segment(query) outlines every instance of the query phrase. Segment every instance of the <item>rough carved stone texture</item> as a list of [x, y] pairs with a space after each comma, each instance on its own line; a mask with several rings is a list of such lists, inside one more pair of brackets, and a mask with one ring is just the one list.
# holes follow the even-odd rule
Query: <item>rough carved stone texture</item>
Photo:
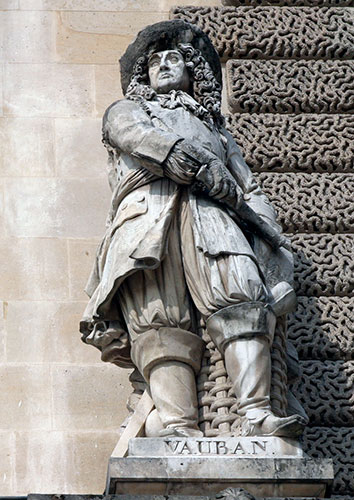
[[321, 6], [345, 6], [350, 7], [354, 6], [353, 0], [222, 0], [222, 4], [226, 6], [245, 6], [247, 5], [256, 7], [260, 5], [265, 6], [291, 6], [289, 7], [308, 6], [312, 7]]
[[354, 295], [354, 238], [352, 234], [339, 234], [335, 235], [329, 234], [301, 234], [292, 236], [291, 240], [294, 253], [295, 267], [295, 288], [298, 295], [313, 296], [350, 296]]
[[222, 59], [275, 59], [279, 58], [298, 59], [350, 59], [354, 57], [354, 13], [349, 10], [334, 8], [315, 8], [305, 7], [295, 9], [291, 8], [263, 7], [248, 7], [176, 7], [171, 12], [173, 18], [181, 19], [196, 24], [208, 34]]
[[312, 458], [329, 458], [333, 459], [335, 476], [332, 494], [347, 495], [354, 494], [354, 456], [353, 452], [354, 446], [354, 428], [336, 427], [331, 428], [321, 427], [306, 428], [303, 438], [304, 449]]
[[316, 172], [320, 173], [331, 172], [354, 172], [354, 115], [318, 115], [314, 114], [296, 115], [274, 114], [241, 114], [227, 115], [227, 127], [241, 148], [247, 162], [254, 171], [292, 172]]
[[354, 359], [354, 306], [353, 299], [346, 297], [341, 298], [337, 297], [299, 297], [297, 309], [289, 318], [288, 323], [288, 337], [293, 343], [296, 348], [301, 359], [336, 360], [350, 360]]
[[300, 376], [298, 380], [290, 385], [291, 390], [303, 406], [310, 419], [310, 425], [335, 426], [354, 426], [354, 395], [353, 391], [354, 377], [354, 361], [316, 361], [312, 360], [300, 362]]
[[262, 61], [231, 60], [226, 63], [229, 94], [229, 104], [232, 112], [263, 113], [344, 113], [354, 111], [354, 61], [276, 61], [272, 60]]
[[257, 176], [263, 191], [267, 194], [278, 213], [278, 220], [285, 232], [295, 233], [299, 232], [303, 233], [320, 232], [325, 233], [354, 232], [354, 212], [353, 208], [354, 174], [298, 174], [288, 173], [286, 174], [261, 174]]

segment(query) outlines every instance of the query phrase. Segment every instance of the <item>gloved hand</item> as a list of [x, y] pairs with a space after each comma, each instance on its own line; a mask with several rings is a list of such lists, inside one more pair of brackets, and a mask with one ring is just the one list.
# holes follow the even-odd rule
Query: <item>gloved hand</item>
[[164, 163], [164, 174], [179, 184], [191, 184], [201, 165], [197, 159], [189, 154], [183, 147], [182, 144], [186, 141], [182, 141], [175, 144]]
[[242, 198], [242, 192], [236, 181], [220, 159], [216, 159], [202, 166], [196, 174], [195, 178], [198, 185], [204, 186], [204, 191], [207, 192], [210, 197], [226, 203], [236, 209], [239, 200]]
[[200, 191], [208, 193], [211, 197], [221, 201], [230, 200], [234, 206], [235, 202], [242, 194], [241, 190], [233, 177], [222, 161], [215, 155], [205, 148], [196, 145], [187, 140], [183, 140], [177, 144], [180, 150], [195, 163], [199, 163], [199, 167], [195, 175], [194, 191]]

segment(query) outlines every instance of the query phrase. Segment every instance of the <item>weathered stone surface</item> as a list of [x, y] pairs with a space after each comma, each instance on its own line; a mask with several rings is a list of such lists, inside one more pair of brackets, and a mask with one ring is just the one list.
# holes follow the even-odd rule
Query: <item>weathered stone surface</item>
[[354, 292], [354, 237], [350, 234], [324, 234], [320, 235], [314, 234], [300, 234], [291, 236], [293, 252], [294, 250], [295, 268], [295, 288], [298, 295], [315, 296], [331, 296], [335, 295], [342, 296], [352, 296]]
[[[83, 359], [87, 363], [100, 363], [100, 354], [79, 341], [78, 325], [86, 304], [85, 302], [30, 301], [9, 301], [6, 305], [6, 317], [3, 321], [5, 330], [7, 334], [6, 349], [7, 362], [14, 363], [26, 363], [29, 359], [33, 363], [57, 362], [74, 363], [82, 363]], [[0, 332], [0, 344], [3, 337]]]
[[213, 8], [201, 7], [177, 7], [171, 10], [171, 17], [184, 20], [196, 24], [208, 34], [222, 59], [274, 59], [278, 58], [295, 59], [350, 59], [354, 57], [354, 13], [347, 9], [335, 8], [285, 7], [281, 9], [277, 7], [263, 7], [217, 7]]
[[[107, 151], [104, 147], [101, 141], [102, 133], [102, 118], [62, 118], [54, 120], [55, 138], [55, 148], [56, 170], [59, 177], [89, 179], [101, 177], [105, 179], [104, 184], [106, 186], [106, 177]], [[111, 196], [107, 192], [108, 198]]]
[[[105, 487], [105, 479], [108, 459], [118, 437], [116, 432], [92, 431], [87, 432], [83, 430], [76, 432], [67, 429], [65, 432], [56, 431], [20, 432], [16, 432], [16, 450], [17, 462], [16, 467], [17, 489], [25, 495], [30, 491], [41, 493], [70, 491], [79, 494], [102, 494]], [[51, 499], [56, 495], [52, 494]], [[47, 474], [42, 473], [47, 470]]]
[[65, 64], [61, 65], [51, 64], [26, 64], [14, 63], [5, 65], [4, 76], [4, 114], [8, 115], [23, 116], [69, 117], [82, 116], [92, 116], [94, 109], [94, 87], [93, 68], [89, 65], [83, 65]]
[[2, 484], [1, 489], [2, 495], [12, 495], [15, 488], [15, 445], [15, 438], [14, 433], [7, 431], [0, 431], [0, 436], [2, 451], [0, 455], [0, 467], [2, 479]]
[[354, 396], [353, 392], [354, 374], [354, 362], [350, 361], [346, 362], [342, 361], [326, 361], [324, 362], [311, 360], [300, 362], [300, 378], [290, 386], [297, 398], [303, 406], [310, 419], [310, 425], [337, 426], [354, 426]]
[[227, 125], [241, 149], [249, 166], [255, 171], [263, 171], [286, 172], [290, 171], [327, 173], [336, 172], [353, 172], [354, 166], [354, 115], [303, 114], [297, 115], [273, 114], [242, 114], [227, 115]]
[[110, 191], [107, 180], [91, 179], [22, 178], [24, 179], [7, 179], [5, 197], [6, 209], [5, 213], [7, 229], [10, 236], [21, 237], [56, 237], [91, 238], [100, 237], [104, 231], [105, 221], [110, 199]]
[[76, 240], [69, 240], [68, 243], [69, 269], [69, 276], [70, 298], [73, 300], [87, 300], [89, 299], [84, 291], [90, 271], [91, 271], [94, 259], [99, 242], [95, 240], [89, 240], [80, 239]]
[[6, 225], [4, 210], [4, 180], [0, 178], [0, 230], [4, 238], [6, 235], [5, 227]]
[[12, 177], [35, 177], [40, 176], [45, 177], [54, 175], [55, 171], [54, 144], [54, 130], [52, 118], [29, 118], [5, 117], [0, 119], [0, 150], [1, 148], [0, 162], [1, 176]]
[[341, 298], [337, 297], [298, 297], [298, 304], [296, 312], [290, 315], [288, 323], [288, 336], [295, 346], [301, 359], [342, 360], [350, 360], [354, 359], [354, 307], [353, 300], [349, 297], [345, 297]]
[[228, 102], [232, 112], [261, 113], [345, 113], [354, 111], [354, 63], [350, 61], [276, 61], [272, 60], [262, 61], [231, 60], [226, 63], [227, 73], [227, 83], [229, 91]]
[[[55, 55], [57, 63], [91, 64], [112, 63], [116, 63], [122, 54], [125, 48], [130, 42], [132, 37], [128, 35], [110, 34], [91, 33], [81, 29], [73, 29], [63, 16], [64, 13], [57, 12], [56, 17], [55, 50]], [[99, 13], [94, 11], [89, 13], [75, 12], [76, 16], [85, 15], [90, 14], [94, 16]], [[107, 18], [107, 13], [104, 13]]]
[[[330, 462], [325, 460], [319, 461], [297, 458], [264, 458], [202, 457], [169, 457], [153, 458], [141, 457], [111, 458], [108, 472], [110, 493], [150, 494], [201, 495], [208, 493], [216, 493], [228, 487], [242, 487], [252, 494], [262, 496], [290, 496], [290, 494], [300, 496], [320, 496], [324, 494], [333, 472]], [[149, 482], [144, 481], [149, 477]]]
[[3, 51], [5, 62], [28, 63], [35, 63], [54, 62], [53, 31], [54, 33], [54, 15], [50, 12], [24, 12], [13, 10], [14, 11], [3, 12], [1, 21], [2, 25], [4, 46]]
[[128, 381], [129, 372], [110, 364], [101, 364], [91, 365], [75, 365], [65, 364], [52, 366], [52, 388], [54, 396], [53, 401], [53, 425], [56, 430], [96, 430], [98, 421], [101, 431], [116, 431], [128, 412], [121, 401], [126, 401], [131, 391]]
[[290, 173], [282, 174], [264, 174], [257, 176], [263, 192], [267, 194], [278, 215], [278, 220], [282, 227], [284, 232], [295, 233], [321, 233], [354, 232], [354, 212], [353, 208], [354, 174], [294, 174]]
[[0, 8], [3, 10], [11, 10], [18, 9], [19, 7], [19, 0], [0, 0]]
[[260, 4], [266, 6], [266, 5], [289, 6], [291, 7], [296, 6], [308, 6], [312, 7], [321, 6], [346, 6], [350, 7], [353, 6], [352, 0], [222, 0], [222, 5], [234, 5], [232, 6], [248, 5], [256, 7], [260, 5]]
[[5, 328], [5, 324], [4, 317], [7, 305], [7, 302], [6, 304], [2, 301], [0, 301], [0, 362], [2, 363], [6, 362], [6, 343], [7, 337]]
[[[1, 88], [0, 97], [0, 117], [2, 117], [4, 113], [3, 106], [3, 99], [4, 89], [3, 91], [4, 83], [4, 65], [2, 64], [0, 64], [0, 90]], [[0, 36], [0, 43], [1, 41], [1, 34]], [[1, 55], [1, 48], [0, 50], [0, 57]]]
[[144, 5], [140, 3], [141, 11], [123, 11], [119, 7], [116, 12], [112, 10], [108, 16], [106, 12], [95, 9], [91, 11], [68, 11], [58, 12], [56, 16], [56, 36], [55, 40], [57, 60], [64, 63], [107, 64], [114, 64], [118, 67], [117, 62], [137, 32], [141, 30], [145, 25], [160, 21], [168, 18], [168, 14], [157, 11], [156, 7], [148, 11]]
[[[21, 9], [26, 10], [46, 10], [79, 11], [86, 11], [127, 12], [134, 11], [138, 17], [140, 11], [145, 10], [151, 12], [155, 11], [160, 13], [165, 11], [166, 12], [175, 4], [175, 0], [159, 0], [158, 4], [155, 0], [0, 0], [3, 2], [15, 5], [19, 4]], [[179, 0], [179, 5], [197, 5], [201, 0]], [[219, 0], [203, 0], [203, 5], [207, 5], [212, 6], [219, 5]]]
[[[60, 13], [60, 18], [63, 24], [72, 31], [81, 32], [92, 34], [109, 34], [123, 36], [129, 36], [133, 39], [139, 31], [146, 26], [165, 19], [166, 17], [162, 12], [158, 13], [154, 8], [150, 10], [142, 8], [143, 2], [140, 3], [141, 8], [138, 14], [135, 10], [126, 11], [119, 8], [116, 13], [113, 9], [108, 16], [106, 12], [95, 9], [94, 11], [77, 11], [74, 9], [70, 11]], [[157, 19], [160, 13], [161, 18]]]
[[95, 83], [95, 115], [101, 119], [107, 108], [114, 102], [123, 98], [123, 95], [120, 82], [120, 73], [118, 63], [113, 65], [97, 65], [94, 67]]
[[46, 365], [35, 365], [29, 366], [4, 364], [0, 366], [0, 386], [7, 389], [0, 392], [0, 428], [3, 430], [24, 430], [29, 431], [38, 430], [47, 431], [51, 429], [51, 387], [48, 381], [50, 378], [50, 368]]
[[303, 437], [304, 449], [311, 456], [315, 458], [329, 458], [333, 459], [333, 463], [335, 475], [332, 494], [354, 495], [354, 457], [353, 453], [354, 441], [354, 429], [343, 427], [313, 427], [306, 429]]
[[0, 296], [5, 300], [66, 300], [69, 296], [68, 262], [66, 241], [50, 238], [5, 238], [0, 240], [0, 261], [7, 264], [3, 266], [0, 284]]

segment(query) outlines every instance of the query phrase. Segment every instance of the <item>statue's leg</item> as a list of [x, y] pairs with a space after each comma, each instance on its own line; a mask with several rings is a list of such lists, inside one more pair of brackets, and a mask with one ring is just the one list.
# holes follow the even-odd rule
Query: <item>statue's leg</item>
[[179, 236], [177, 229], [173, 225], [170, 234], [168, 253], [158, 269], [139, 271], [127, 278], [118, 291], [119, 304], [126, 322], [130, 338], [132, 360], [148, 384], [156, 409], [146, 423], [147, 432], [151, 435], [202, 435], [198, 428], [198, 409], [195, 377], [199, 370], [204, 349], [204, 343], [200, 337], [194, 333], [193, 306], [186, 286], [181, 258]]
[[233, 384], [238, 403], [238, 411], [242, 421], [244, 435], [273, 435], [292, 436], [300, 433], [305, 423], [301, 416], [296, 415], [285, 418], [276, 417], [271, 410], [270, 399], [271, 364], [270, 351], [274, 333], [276, 318], [269, 304], [273, 299], [264, 284], [254, 261], [249, 255], [222, 254], [214, 257], [198, 249], [194, 239], [193, 228], [187, 206], [184, 211], [182, 230], [182, 249], [186, 279], [194, 303], [206, 321], [208, 333], [225, 359], [226, 370]]
[[198, 408], [195, 377], [200, 368], [201, 360], [204, 349], [204, 343], [200, 337], [188, 331], [170, 327], [148, 330], [133, 342], [131, 352], [132, 360], [144, 377], [150, 388], [151, 394], [158, 414], [152, 415], [146, 424], [147, 435], [155, 435], [202, 436], [202, 432], [198, 428]]
[[[184, 436], [203, 437], [203, 433], [199, 429], [197, 425], [198, 419], [198, 404], [195, 383], [195, 373], [192, 368], [188, 364], [180, 362], [175, 361], [166, 361], [158, 364], [153, 367], [150, 373], [150, 380], [151, 394], [157, 410], [158, 415], [164, 428], [159, 434], [161, 436], [173, 435]], [[149, 422], [147, 422], [147, 430], [146, 434], [151, 434], [149, 427]]]
[[226, 370], [232, 382], [238, 403], [238, 412], [241, 417], [243, 435], [267, 435], [291, 437], [301, 434], [305, 423], [304, 419], [298, 415], [283, 418], [275, 416], [272, 411], [270, 403], [271, 365], [270, 349], [275, 323], [275, 316], [265, 305], [259, 302], [250, 302], [227, 307], [213, 314], [207, 321], [208, 331], [220, 351], [224, 354]]

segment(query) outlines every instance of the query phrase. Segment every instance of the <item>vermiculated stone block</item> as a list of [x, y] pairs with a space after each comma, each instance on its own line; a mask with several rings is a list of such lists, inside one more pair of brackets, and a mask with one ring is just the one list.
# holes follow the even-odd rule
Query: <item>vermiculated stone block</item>
[[354, 61], [308, 61], [304, 60], [296, 61], [277, 61], [273, 60], [263, 61], [229, 60], [226, 65], [229, 94], [228, 102], [232, 112], [263, 113], [344, 113], [354, 112]]
[[288, 338], [292, 341], [298, 352], [300, 358], [305, 359], [338, 360], [350, 360], [354, 359], [354, 305], [353, 300], [349, 297], [298, 297], [298, 305], [296, 311], [289, 316], [288, 325]]
[[329, 458], [333, 459], [333, 463], [335, 476], [332, 493], [336, 494], [349, 495], [354, 493], [354, 457], [353, 453], [354, 443], [354, 429], [346, 427], [313, 427], [306, 429], [303, 437], [304, 449], [312, 458]]
[[354, 232], [354, 212], [352, 203], [354, 188], [354, 175], [346, 174], [295, 174], [291, 173], [281, 174], [269, 174], [263, 173], [257, 176], [263, 192], [267, 195], [278, 214], [278, 221], [282, 226], [284, 232], [295, 233], [313, 233], [320, 232], [325, 233]]
[[295, 263], [295, 288], [298, 295], [313, 296], [352, 296], [354, 293], [354, 235], [350, 234], [299, 234], [291, 237]]
[[354, 13], [349, 10], [338, 8], [285, 7], [281, 9], [277, 7], [190, 7], [183, 6], [172, 9], [170, 17], [184, 20], [196, 24], [208, 34], [223, 61], [231, 58], [238, 59], [270, 59], [274, 58], [297, 59], [350, 59], [354, 57]]
[[298, 380], [290, 385], [293, 393], [303, 406], [310, 420], [310, 425], [337, 426], [345, 426], [350, 427], [354, 426], [354, 396], [353, 392], [354, 374], [354, 362], [350, 361], [346, 362], [342, 361], [316, 361], [313, 360], [300, 362], [300, 376]]
[[240, 113], [227, 116], [227, 127], [240, 147], [249, 166], [255, 171], [290, 172], [311, 172], [325, 173], [354, 172], [354, 115], [334, 114], [306, 114], [302, 115], [272, 114], [254, 114]]

